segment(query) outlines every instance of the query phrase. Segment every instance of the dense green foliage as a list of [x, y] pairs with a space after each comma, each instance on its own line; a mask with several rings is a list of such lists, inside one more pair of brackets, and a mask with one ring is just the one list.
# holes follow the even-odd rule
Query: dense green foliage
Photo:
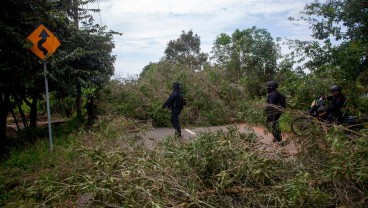
[[185, 142], [169, 137], [150, 150], [145, 147], [140, 132], [150, 126], [120, 117], [106, 117], [98, 122], [92, 132], [79, 129], [78, 133], [73, 133], [56, 140], [55, 151], [52, 155], [47, 152], [47, 143], [39, 142], [37, 146], [21, 152], [13, 152], [11, 159], [1, 165], [0, 205], [7, 207], [51, 206], [53, 207], [78, 206], [105, 207], [110, 206], [138, 207], [142, 206], [157, 207], [190, 206], [203, 207], [261, 207], [265, 206], [282, 207], [364, 207], [366, 203], [368, 176], [367, 139], [361, 138], [351, 141], [347, 139], [337, 131], [331, 131], [328, 137], [322, 137], [318, 134], [309, 135], [308, 138], [294, 139], [298, 147], [298, 154], [293, 155], [281, 147], [263, 143], [249, 129], [241, 134], [236, 127], [229, 127], [226, 131], [204, 132], [194, 141]]
[[208, 54], [202, 53], [200, 47], [200, 38], [197, 34], [193, 35], [193, 31], [189, 31], [186, 34], [184, 30], [177, 40], [173, 40], [169, 41], [168, 45], [165, 51], [165, 60], [173, 63], [185, 65], [189, 67], [194, 71], [202, 69], [207, 60]]
[[[33, 44], [25, 39], [30, 34], [43, 22], [62, 43], [57, 52], [47, 60], [48, 70], [47, 76], [50, 84], [50, 91], [56, 93], [61, 98], [69, 96], [77, 99], [76, 103], [77, 113], [81, 115], [81, 88], [100, 88], [108, 82], [114, 71], [113, 65], [115, 58], [111, 53], [114, 46], [112, 40], [114, 31], [106, 32], [106, 28], [94, 24], [92, 16], [84, 9], [79, 9], [80, 5], [92, 1], [72, 1], [68, 0], [56, 1], [39, 0], [25, 1], [1, 1], [0, 9], [2, 16], [0, 23], [1, 38], [0, 45], [0, 139], [0, 154], [4, 154], [6, 131], [6, 121], [8, 114], [18, 105], [25, 103], [30, 106], [30, 128], [36, 128], [37, 114], [37, 102], [42, 99], [45, 92], [44, 81], [44, 73], [42, 62], [28, 49]], [[84, 28], [78, 29], [80, 19]]]
[[250, 96], [259, 96], [263, 94], [262, 89], [264, 89], [264, 83], [273, 79], [278, 67], [276, 62], [279, 57], [280, 50], [277, 44], [276, 44], [268, 31], [264, 29], [259, 29], [254, 27], [252, 28], [241, 30], [237, 30], [230, 36], [226, 34], [220, 34], [215, 41], [213, 48], [213, 54], [212, 59], [215, 60], [218, 65], [226, 69], [226, 74], [229, 79], [235, 82], [241, 79], [245, 80], [246, 88]]
[[161, 109], [162, 104], [171, 92], [172, 88], [172, 80], [179, 80], [182, 84], [184, 93], [187, 99], [188, 104], [185, 108], [181, 116], [182, 120], [185, 124], [198, 125], [216, 125], [228, 123], [232, 119], [236, 118], [238, 112], [236, 107], [241, 100], [236, 99], [243, 94], [240, 88], [223, 78], [223, 70], [213, 68], [207, 69], [194, 73], [189, 66], [173, 64], [167, 62], [163, 62], [155, 65], [149, 70], [145, 72], [145, 76], [137, 81], [131, 81], [127, 80], [124, 82], [113, 81], [103, 90], [99, 94], [99, 102], [101, 110], [110, 114], [118, 114], [133, 117], [142, 120], [152, 120], [155, 126], [167, 126], [169, 123], [169, 113], [165, 110]]
[[365, 80], [367, 76], [366, 72], [368, 63], [368, 50], [366, 46], [368, 39], [367, 31], [368, 23], [368, 4], [366, 1], [354, 0], [350, 1], [344, 0], [334, 0], [323, 3], [318, 1], [306, 5], [305, 9], [302, 13], [305, 15], [300, 19], [307, 22], [311, 26], [313, 33], [313, 37], [324, 42], [315, 41], [311, 42], [296, 41], [296, 52], [300, 52], [302, 59], [310, 58], [305, 65], [310, 70], [317, 73], [322, 72], [328, 72], [341, 83], [345, 85], [362, 85], [366, 88], [368, 84], [360, 82], [360, 80]]

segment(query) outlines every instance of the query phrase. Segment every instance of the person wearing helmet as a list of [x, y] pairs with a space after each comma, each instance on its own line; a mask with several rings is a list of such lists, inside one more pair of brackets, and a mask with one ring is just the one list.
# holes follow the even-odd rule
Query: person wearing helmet
[[163, 109], [168, 108], [170, 111], [171, 109], [171, 123], [173, 126], [175, 130], [175, 135], [179, 137], [181, 137], [181, 129], [180, 125], [179, 116], [183, 108], [183, 105], [179, 105], [178, 102], [180, 98], [181, 95], [182, 97], [181, 90], [181, 84], [178, 82], [174, 82], [172, 86], [173, 87], [173, 91], [169, 97], [162, 106]]
[[276, 142], [282, 142], [282, 138], [281, 131], [279, 127], [279, 120], [281, 116], [283, 108], [285, 108], [285, 98], [282, 94], [277, 91], [278, 85], [278, 83], [274, 81], [270, 81], [268, 82], [267, 83], [267, 88], [268, 94], [266, 102], [267, 102], [266, 112], [267, 114], [267, 126], [271, 131], [274, 138], [273, 141]]
[[340, 122], [343, 120], [343, 114], [341, 111], [341, 110], [345, 105], [346, 101], [346, 97], [341, 93], [342, 89], [341, 87], [337, 85], [333, 85], [330, 89], [330, 91], [332, 95], [331, 96], [327, 96], [326, 98], [330, 103], [329, 107], [326, 110], [326, 112], [328, 116], [331, 115], [335, 118]]
[[85, 107], [87, 111], [87, 126], [90, 127], [92, 126], [97, 116], [96, 115], [96, 108], [97, 110], [96, 100], [95, 96], [89, 96], [86, 104]]

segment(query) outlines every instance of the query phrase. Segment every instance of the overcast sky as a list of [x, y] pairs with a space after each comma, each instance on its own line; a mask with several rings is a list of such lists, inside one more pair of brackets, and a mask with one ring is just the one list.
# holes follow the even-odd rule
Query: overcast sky
[[115, 36], [114, 40], [115, 44], [115, 48], [113, 52], [117, 57], [115, 64], [115, 77], [126, 77], [129, 75], [139, 74], [145, 66], [151, 62], [158, 62], [164, 55], [164, 51], [169, 41], [177, 39], [181, 35], [183, 30], [187, 32], [191, 30], [200, 37], [202, 52], [210, 53], [214, 41], [219, 34], [224, 33], [231, 35], [237, 29], [241, 30], [255, 26], [259, 28], [267, 29], [271, 34], [273, 38], [277, 37], [304, 40], [310, 40], [311, 31], [309, 30], [307, 25], [293, 23], [288, 20], [289, 17], [298, 17], [306, 4], [312, 2], [312, 0], [133, 0], [99, 0], [98, 3], [92, 3], [87, 7], [90, 9], [99, 7], [101, 10], [100, 15], [95, 16], [96, 23], [101, 23], [110, 29], [123, 33], [123, 36]]

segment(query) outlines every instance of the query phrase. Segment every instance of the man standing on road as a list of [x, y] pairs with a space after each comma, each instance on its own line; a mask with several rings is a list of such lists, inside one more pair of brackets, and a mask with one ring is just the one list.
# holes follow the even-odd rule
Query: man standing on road
[[179, 82], [174, 82], [172, 88], [173, 86], [173, 91], [169, 97], [166, 101], [162, 106], [163, 109], [168, 108], [170, 111], [171, 109], [171, 122], [175, 130], [175, 136], [181, 137], [181, 129], [180, 125], [179, 116], [185, 104], [183, 101], [183, 96], [181, 93], [181, 86]]
[[285, 98], [282, 94], [277, 91], [278, 85], [278, 83], [273, 81], [269, 81], [267, 84], [267, 89], [268, 91], [266, 112], [267, 114], [267, 126], [271, 131], [273, 135], [274, 139], [272, 140], [275, 142], [282, 142], [281, 129], [280, 131], [279, 124], [279, 119], [281, 116], [282, 112], [285, 107]]
[[85, 106], [85, 107], [87, 110], [87, 116], [88, 120], [87, 121], [87, 126], [91, 128], [97, 116], [96, 113], [97, 106], [96, 103], [96, 98], [93, 96], [89, 96], [89, 97]]

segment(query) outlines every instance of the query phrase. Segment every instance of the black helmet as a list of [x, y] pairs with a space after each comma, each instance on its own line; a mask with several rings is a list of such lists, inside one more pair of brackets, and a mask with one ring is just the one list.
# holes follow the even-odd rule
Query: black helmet
[[337, 85], [333, 85], [330, 89], [331, 94], [333, 92], [341, 92], [342, 88], [341, 87]]
[[278, 88], [278, 83], [274, 81], [270, 81], [268, 82], [267, 83], [267, 88], [270, 89], [274, 90], [274, 89]]
[[173, 85], [172, 86], [174, 90], [176, 89], [180, 89], [181, 88], [181, 84], [178, 82], [173, 82]]

